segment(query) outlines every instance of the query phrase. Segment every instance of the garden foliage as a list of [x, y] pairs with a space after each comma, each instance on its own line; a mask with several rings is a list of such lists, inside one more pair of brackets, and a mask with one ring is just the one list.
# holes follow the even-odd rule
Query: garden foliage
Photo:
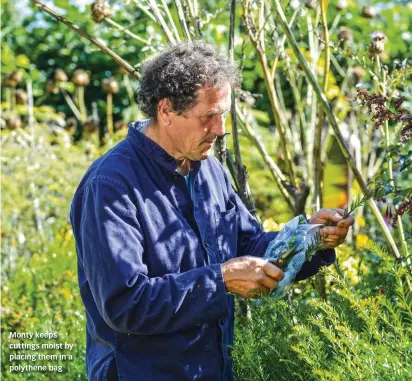
[[[404, 1], [382, 2], [329, 1], [326, 20], [330, 41], [326, 44], [322, 13], [327, 1], [245, 1], [237, 1], [234, 54], [242, 73], [242, 90], [237, 93], [237, 115], [242, 162], [248, 170], [248, 178], [258, 216], [265, 230], [278, 230], [298, 212], [312, 214], [318, 206], [347, 208], [363, 196], [349, 166], [356, 167], [370, 189], [382, 188], [385, 194], [373, 197], [377, 207], [363, 202], [354, 212], [357, 221], [345, 244], [338, 249], [338, 264], [323, 272], [323, 292], [316, 278], [295, 284], [283, 300], [268, 299], [257, 305], [250, 303], [248, 316], [238, 311], [233, 359], [238, 380], [412, 380], [410, 360], [412, 344], [411, 246], [412, 242], [412, 152], [410, 135], [411, 89], [412, 7]], [[108, 57], [73, 31], [27, 3], [26, 12], [18, 12], [14, 2], [2, 1], [2, 76], [1, 155], [2, 170], [1, 251], [2, 374], [6, 380], [86, 380], [84, 365], [85, 347], [85, 314], [78, 290], [74, 241], [68, 217], [71, 197], [90, 163], [125, 136], [127, 123], [141, 116], [132, 95], [139, 84]], [[103, 13], [96, 24], [90, 16], [90, 0], [85, 7], [71, 0], [55, 0], [53, 9], [98, 39], [139, 70], [142, 61], [168, 44], [168, 31], [153, 18], [147, 1], [111, 1], [111, 23]], [[63, 373], [9, 374], [8, 331], [58, 331], [61, 340], [75, 344], [74, 359]], [[230, 1], [186, 1], [184, 11], [190, 36], [214, 43], [227, 51], [230, 20]], [[185, 36], [174, 1], [156, 1], [174, 36]], [[322, 89], [342, 137], [334, 133], [305, 70], [305, 62]], [[277, 18], [276, 3], [283, 9], [304, 61], [299, 61]], [[394, 256], [383, 230], [392, 238], [399, 257]], [[233, 153], [237, 142], [227, 138], [228, 150]], [[342, 141], [348, 148], [351, 159], [342, 154]], [[26, 91], [31, 90], [33, 102], [31, 107]], [[234, 135], [230, 117], [226, 128]], [[330, 47], [330, 61], [325, 54], [325, 45]], [[362, 93], [364, 104], [355, 97]], [[127, 29], [114, 27], [114, 21]], [[169, 5], [170, 18], [164, 6]]]

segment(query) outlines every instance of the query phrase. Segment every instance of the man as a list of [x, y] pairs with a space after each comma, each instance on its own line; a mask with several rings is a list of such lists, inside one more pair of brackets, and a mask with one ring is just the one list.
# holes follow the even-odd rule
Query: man
[[[80, 183], [72, 202], [71, 217], [78, 256], [79, 284], [87, 315], [87, 340], [86, 363], [89, 380], [145, 380], [231, 380], [232, 376], [228, 347], [233, 341], [234, 293], [246, 298], [258, 294], [267, 294], [283, 277], [282, 270], [261, 258], [276, 233], [264, 233], [234, 192], [223, 167], [210, 153], [216, 137], [224, 134], [224, 114], [230, 110], [230, 89], [239, 84], [236, 68], [223, 56], [216, 53], [212, 47], [201, 42], [185, 42], [171, 48], [149, 61], [143, 69], [138, 99], [141, 108], [151, 119], [130, 124], [128, 137], [94, 162]], [[315, 223], [330, 221], [338, 225], [324, 228], [324, 233], [330, 235], [326, 244], [331, 249], [343, 241], [354, 218], [343, 219], [337, 211], [321, 210], [308, 222]], [[335, 255], [332, 249], [317, 254], [298, 274], [297, 280], [316, 274], [320, 266], [333, 263]]]

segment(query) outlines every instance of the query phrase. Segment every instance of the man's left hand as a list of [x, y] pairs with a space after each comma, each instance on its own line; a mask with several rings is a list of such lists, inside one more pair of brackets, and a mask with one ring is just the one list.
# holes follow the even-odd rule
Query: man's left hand
[[326, 240], [322, 244], [323, 247], [328, 248], [334, 248], [343, 243], [345, 239], [349, 229], [349, 227], [353, 225], [355, 221], [352, 215], [350, 215], [346, 218], [343, 218], [344, 214], [344, 209], [329, 209], [323, 208], [318, 211], [307, 223], [314, 224], [331, 224], [335, 226], [327, 226], [320, 229], [320, 233], [327, 236]]

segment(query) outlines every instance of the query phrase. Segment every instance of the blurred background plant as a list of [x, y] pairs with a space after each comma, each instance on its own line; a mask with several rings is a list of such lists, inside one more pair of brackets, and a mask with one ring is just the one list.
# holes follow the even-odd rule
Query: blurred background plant
[[[236, 92], [236, 106], [226, 124], [232, 136], [219, 143], [216, 154], [229, 168], [234, 185], [250, 210], [256, 214], [265, 230], [277, 230], [293, 216], [302, 212], [310, 215], [320, 207], [345, 207], [362, 194], [362, 181], [368, 189], [377, 185], [385, 187], [386, 195], [356, 209], [356, 224], [345, 245], [338, 249], [338, 262], [333, 271], [296, 285], [288, 300], [252, 308], [251, 321], [240, 314], [234, 356], [240, 380], [278, 379], [295, 380], [301, 368], [302, 379], [407, 379], [411, 371], [407, 364], [411, 312], [408, 276], [411, 262], [412, 222], [407, 207], [412, 197], [411, 138], [403, 133], [403, 121], [387, 119], [377, 128], [367, 108], [355, 99], [358, 88], [385, 100], [381, 104], [396, 113], [396, 105], [411, 111], [412, 6], [406, 1], [245, 1], [240, 2], [183, 0], [163, 1], [48, 1], [44, 4], [94, 38], [93, 44], [28, 1], [15, 3], [2, 0], [2, 98], [1, 109], [2, 213], [2, 332], [21, 330], [33, 331], [54, 330], [76, 341], [77, 355], [65, 374], [53, 374], [54, 379], [84, 379], [84, 313], [77, 288], [75, 248], [68, 219], [69, 203], [80, 178], [92, 161], [125, 136], [128, 122], [144, 117], [137, 108], [134, 98], [141, 61], [173, 42], [200, 37], [231, 54], [242, 70], [242, 89]], [[117, 55], [129, 65], [121, 65], [99, 49], [99, 44]], [[14, 378], [4, 370], [9, 349], [2, 350], [2, 373]], [[32, 374], [23, 379], [49, 379], [51, 374]], [[359, 348], [349, 348], [347, 342], [359, 336]], [[356, 359], [356, 363], [344, 362], [344, 358]], [[266, 333], [269, 339], [255, 341]], [[384, 317], [376, 319], [376, 310]], [[390, 364], [380, 367], [370, 363]]]

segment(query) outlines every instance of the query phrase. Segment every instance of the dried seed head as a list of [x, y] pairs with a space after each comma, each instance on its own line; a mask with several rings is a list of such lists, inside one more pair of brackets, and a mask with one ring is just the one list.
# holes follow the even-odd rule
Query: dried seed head
[[73, 83], [77, 86], [86, 86], [89, 84], [90, 80], [89, 75], [82, 69], [77, 69], [74, 73], [72, 77], [72, 79]]
[[111, 11], [108, 2], [103, 0], [104, 1], [96, 1], [92, 6], [92, 19], [97, 23], [101, 23], [106, 18], [110, 17], [111, 15]]
[[375, 18], [377, 14], [375, 9], [373, 6], [369, 5], [365, 5], [362, 9], [362, 17], [366, 18], [371, 19]]
[[68, 80], [68, 78], [65, 72], [61, 69], [56, 69], [54, 75], [54, 81], [58, 83], [59, 82], [67, 82]]
[[10, 88], [11, 87], [15, 87], [17, 86], [17, 82], [10, 76], [12, 75], [8, 75], [3, 78], [3, 86]]
[[59, 92], [59, 88], [56, 86], [55, 82], [51, 79], [50, 78], [47, 82], [47, 92], [54, 94], [57, 94]]
[[338, 36], [339, 40], [345, 41], [349, 41], [353, 40], [353, 34], [352, 30], [346, 27], [340, 27], [339, 29]]
[[307, 8], [311, 9], [315, 9], [317, 5], [317, 0], [306, 0], [305, 5]]
[[344, 10], [347, 6], [347, 4], [346, 0], [340, 0], [336, 5], [336, 7], [335, 5], [336, 10], [340, 11]]
[[385, 36], [383, 32], [379, 31], [376, 31], [371, 34], [372, 41], [381, 41], [385, 39]]
[[114, 94], [118, 92], [119, 90], [119, 86], [117, 81], [112, 77], [111, 78], [107, 78], [102, 81], [102, 85], [103, 91], [107, 94]]
[[21, 71], [15, 71], [10, 74], [6, 76], [3, 80], [3, 85], [6, 87], [11, 87], [15, 88], [23, 79], [23, 72]]
[[21, 71], [13, 71], [15, 72], [11, 73], [11, 78], [19, 84], [23, 79], [23, 72]]
[[22, 124], [21, 120], [18, 116], [12, 115], [6, 120], [7, 127], [11, 130], [15, 130], [19, 128], [21, 128]]
[[23, 105], [27, 105], [28, 101], [28, 97], [26, 92], [22, 89], [17, 89], [16, 92], [16, 104]]

